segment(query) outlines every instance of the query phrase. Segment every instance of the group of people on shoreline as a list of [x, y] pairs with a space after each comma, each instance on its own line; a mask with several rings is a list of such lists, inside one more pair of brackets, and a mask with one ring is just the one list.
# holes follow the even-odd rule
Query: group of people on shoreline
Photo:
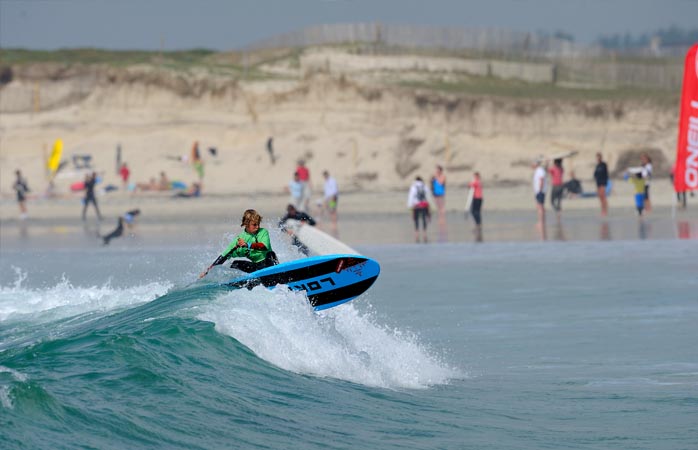
[[[446, 224], [446, 210], [445, 206], [446, 184], [446, 178], [443, 167], [437, 164], [435, 171], [430, 180], [430, 185], [428, 189], [421, 176], [416, 176], [408, 191], [407, 206], [411, 211], [414, 224], [415, 242], [428, 242], [427, 227], [431, 219], [430, 201], [432, 198], [437, 210], [439, 228], [444, 228]], [[467, 184], [469, 191], [466, 206], [466, 219], [469, 212], [475, 221], [475, 228], [476, 236], [481, 236], [483, 193], [480, 172], [474, 172], [472, 180]]]
[[[310, 212], [311, 205], [312, 189], [310, 172], [303, 159], [299, 159], [297, 163], [292, 179], [284, 190], [290, 194], [290, 203], [298, 211], [305, 213]], [[322, 200], [318, 201], [317, 205], [320, 209], [319, 213], [328, 214], [332, 233], [336, 235], [338, 218], [337, 212], [339, 195], [339, 191], [338, 184], [335, 178], [331, 176], [328, 170], [324, 170], [322, 173], [324, 179]]]
[[[545, 224], [545, 197], [550, 191], [550, 205], [555, 212], [558, 223], [561, 219], [563, 198], [595, 197], [599, 199], [601, 217], [608, 216], [608, 199], [612, 186], [608, 167], [601, 153], [597, 153], [593, 175], [595, 190], [588, 192], [583, 192], [581, 183], [570, 170], [570, 179], [565, 182], [565, 170], [563, 166], [563, 157], [558, 157], [551, 160], [541, 156], [535, 159], [532, 165], [534, 171], [532, 184], [538, 221], [537, 226], [542, 230]], [[428, 187], [421, 176], [416, 176], [408, 191], [407, 206], [411, 211], [416, 242], [427, 242], [427, 228], [431, 218], [431, 203], [435, 203], [440, 225], [445, 224], [445, 207], [446, 177], [442, 166], [437, 165]], [[635, 207], [640, 217], [652, 210], [650, 189], [653, 173], [652, 158], [644, 151], [640, 156], [640, 166], [627, 169], [625, 179], [630, 181], [634, 188], [634, 197]], [[472, 180], [466, 185], [469, 190], [466, 205], [466, 218], [468, 213], [472, 216], [475, 222], [475, 231], [481, 233], [483, 196], [481, 179], [479, 172], [474, 172]], [[685, 193], [676, 193], [679, 206], [685, 209]], [[569, 157], [577, 152], [570, 152]]]

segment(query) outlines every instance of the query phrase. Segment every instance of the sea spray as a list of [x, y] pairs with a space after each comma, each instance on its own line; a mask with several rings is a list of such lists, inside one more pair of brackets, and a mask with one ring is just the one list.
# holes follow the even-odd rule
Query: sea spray
[[425, 388], [432, 385], [447, 383], [449, 379], [462, 377], [461, 373], [445, 364], [413, 335], [376, 324], [369, 314], [363, 314], [351, 304], [316, 313], [310, 306], [304, 293], [290, 291], [284, 287], [269, 290], [260, 287], [248, 292], [241, 291], [224, 294], [211, 303], [202, 307], [203, 311], [197, 318], [214, 322], [218, 331], [233, 337], [249, 348], [261, 358], [283, 369], [301, 374], [340, 379], [368, 386], [388, 388]]

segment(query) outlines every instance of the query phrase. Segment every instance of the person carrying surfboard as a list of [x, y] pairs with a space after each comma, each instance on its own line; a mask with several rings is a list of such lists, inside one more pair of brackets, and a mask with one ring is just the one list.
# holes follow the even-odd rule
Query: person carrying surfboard
[[229, 245], [207, 269], [200, 274], [199, 278], [203, 278], [214, 266], [222, 264], [231, 258], [247, 258], [247, 260], [234, 260], [230, 267], [236, 269], [249, 273], [278, 264], [278, 260], [275, 253], [272, 250], [268, 231], [264, 228], [260, 228], [262, 217], [255, 209], [249, 209], [244, 212], [241, 223], [245, 230], [237, 235]]

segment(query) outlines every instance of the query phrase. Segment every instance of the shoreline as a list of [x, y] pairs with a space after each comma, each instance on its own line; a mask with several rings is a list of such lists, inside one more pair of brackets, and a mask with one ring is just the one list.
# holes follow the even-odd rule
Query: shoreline
[[[246, 196], [207, 196], [191, 199], [176, 199], [159, 195], [136, 197], [123, 196], [99, 197], [100, 207], [105, 220], [97, 221], [94, 210], [90, 209], [85, 223], [80, 218], [82, 208], [79, 197], [35, 201], [28, 204], [29, 218], [21, 221], [16, 202], [0, 202], [0, 250], [74, 247], [98, 249], [102, 247], [96, 235], [105, 235], [115, 227], [116, 217], [129, 209], [140, 208], [142, 212], [128, 238], [118, 238], [108, 248], [136, 248], [156, 246], [190, 245], [218, 247], [239, 230], [239, 216], [248, 206], [257, 209], [264, 218], [263, 226], [272, 229], [285, 210], [288, 199], [286, 195], [251, 194]], [[485, 191], [482, 231], [476, 234], [472, 216], [466, 219], [460, 203], [466, 196], [460, 192], [447, 194], [446, 223], [440, 226], [434, 209], [428, 231], [430, 243], [569, 241], [635, 240], [656, 239], [698, 239], [698, 209], [690, 198], [687, 210], [674, 209], [669, 185], [654, 191], [654, 210], [640, 219], [632, 206], [631, 186], [621, 185], [609, 199], [609, 217], [600, 217], [598, 200], [594, 198], [567, 199], [563, 201], [563, 210], [560, 222], [546, 201], [546, 227], [538, 227], [534, 201], [527, 188], [492, 188]], [[389, 191], [372, 193], [358, 192], [341, 195], [339, 205], [338, 238], [351, 246], [370, 246], [386, 244], [414, 244], [413, 224], [410, 211], [406, 208], [406, 192]], [[331, 233], [329, 219], [316, 211], [310, 211], [321, 229]]]

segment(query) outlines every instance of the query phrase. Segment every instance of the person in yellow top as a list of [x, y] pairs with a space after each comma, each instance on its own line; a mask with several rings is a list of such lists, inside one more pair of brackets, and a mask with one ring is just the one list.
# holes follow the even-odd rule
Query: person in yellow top
[[639, 216], [642, 216], [644, 208], [645, 190], [646, 183], [644, 178], [642, 172], [638, 172], [634, 173], [630, 173], [626, 174], [627, 178], [633, 185], [635, 194], [634, 195], [636, 208], [638, 212]]
[[229, 245], [207, 269], [200, 274], [199, 278], [203, 278], [214, 266], [222, 264], [232, 257], [247, 258], [247, 260], [234, 260], [230, 267], [236, 269], [249, 273], [278, 264], [278, 260], [275, 253], [272, 250], [268, 231], [260, 226], [263, 217], [253, 209], [248, 209], [243, 214], [241, 226], [244, 226], [244, 231], [237, 235]]

